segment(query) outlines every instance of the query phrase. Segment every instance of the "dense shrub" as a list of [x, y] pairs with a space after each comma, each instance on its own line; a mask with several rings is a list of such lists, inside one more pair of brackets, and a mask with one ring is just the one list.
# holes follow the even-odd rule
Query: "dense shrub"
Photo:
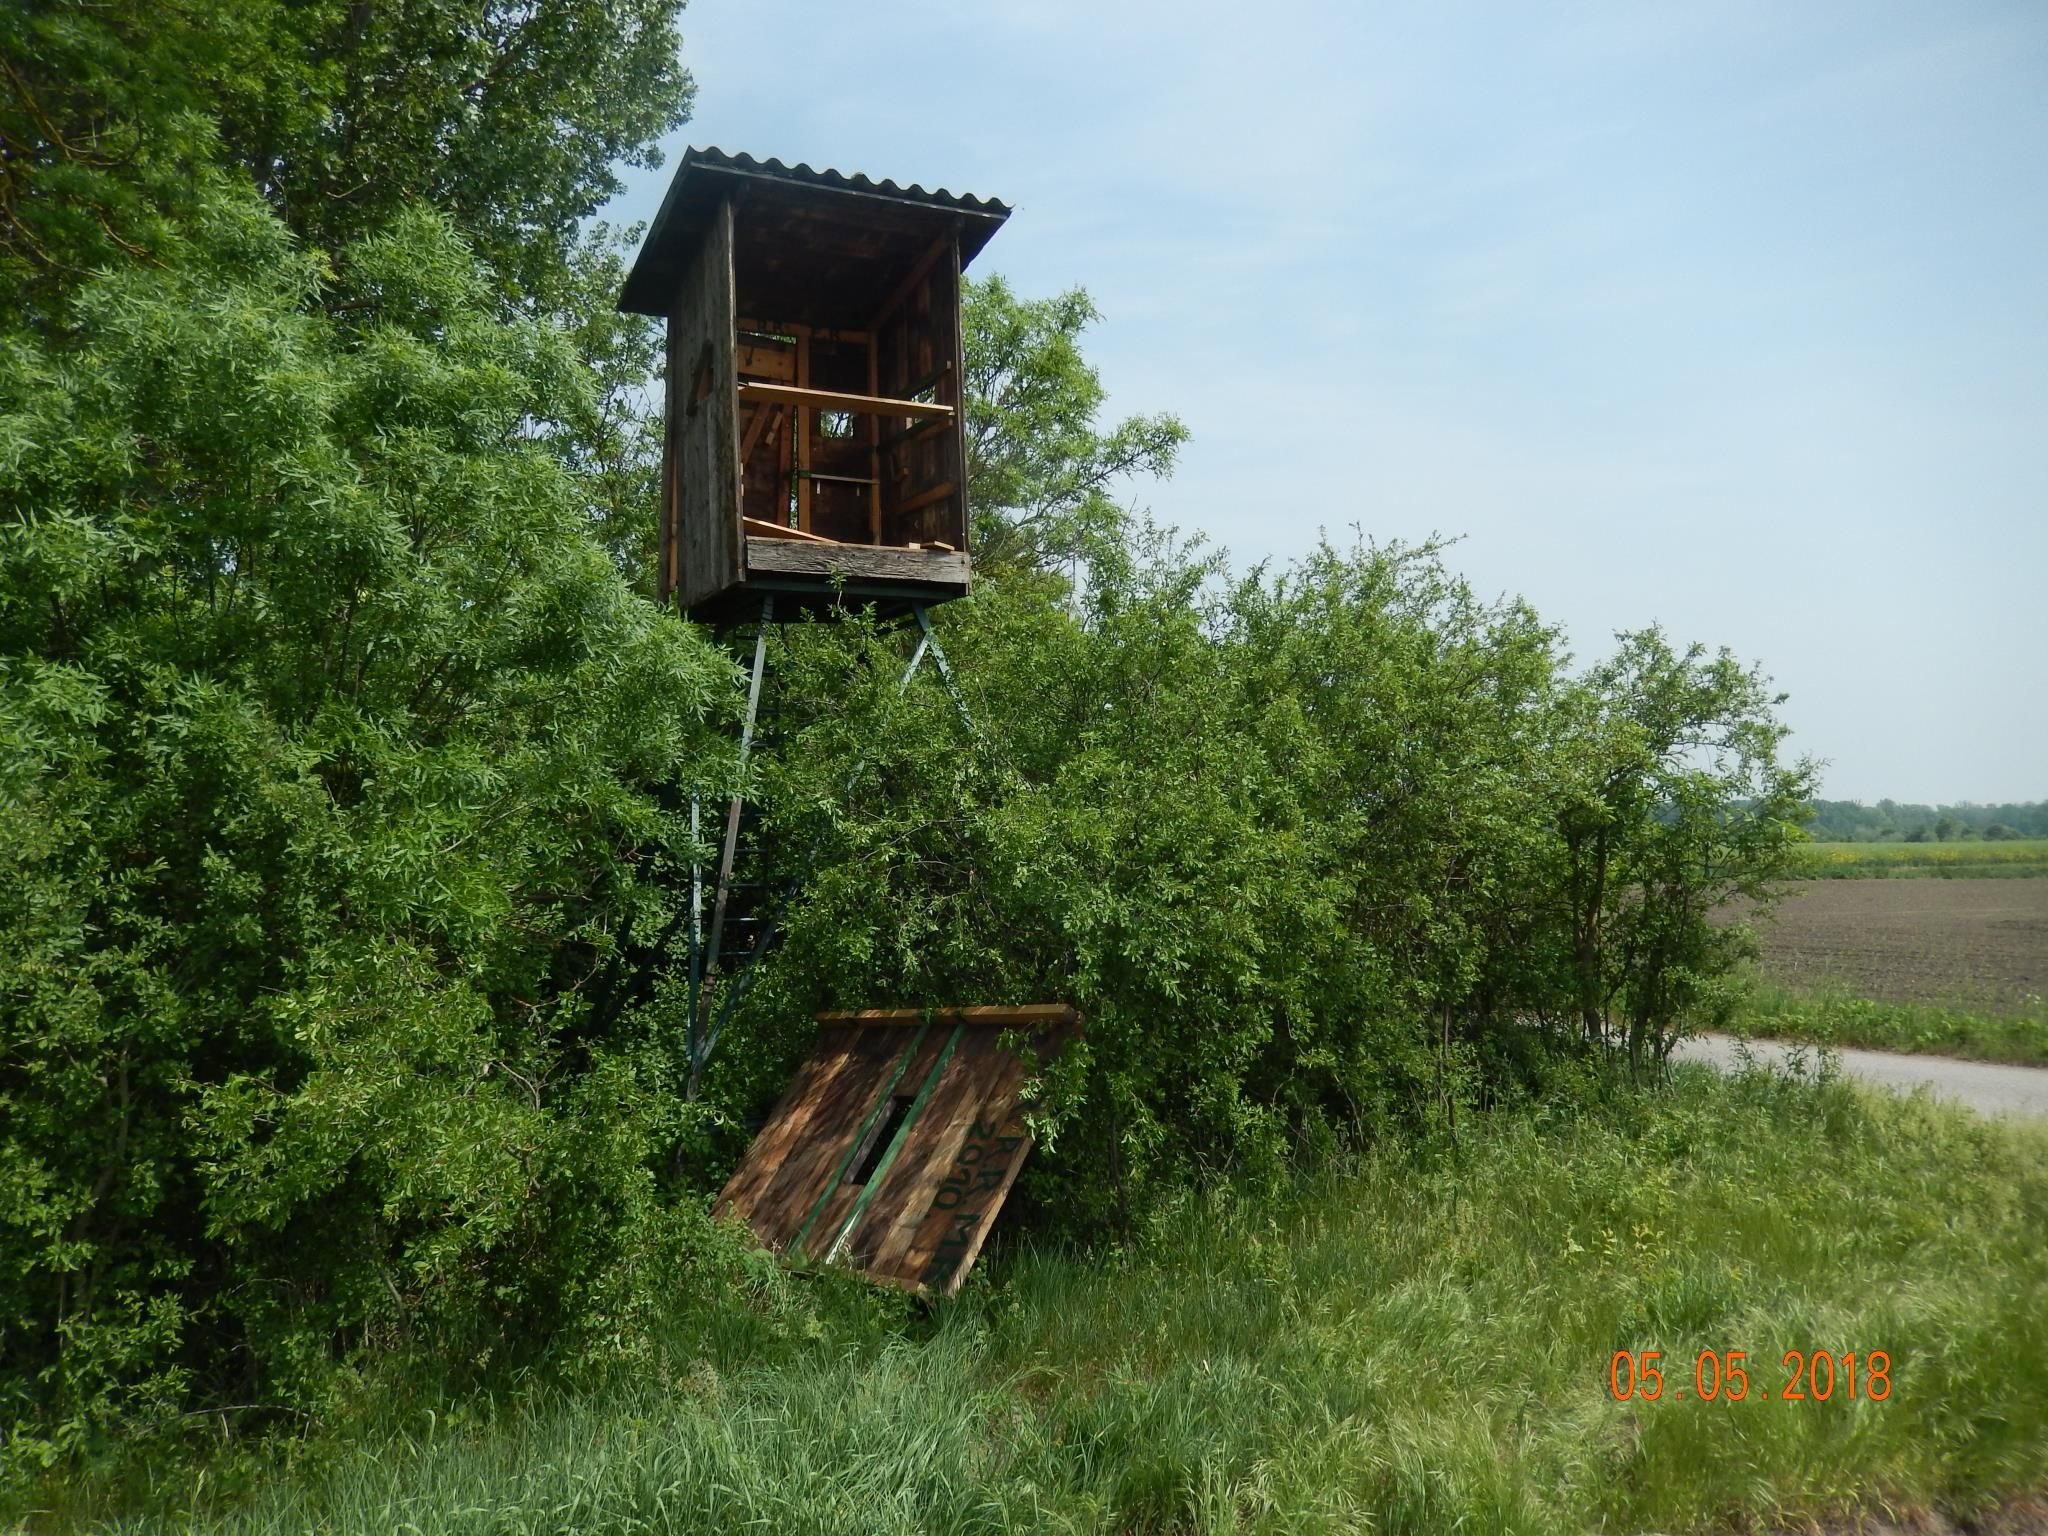
[[1300, 1144], [1454, 1128], [1462, 1110], [1521, 1092], [1532, 1051], [1624, 1049], [1640, 1069], [1658, 1062], [1686, 1021], [1714, 1017], [1745, 935], [1709, 924], [1706, 913], [1737, 890], [1761, 897], [1790, 852], [1809, 770], [1777, 762], [1780, 731], [1761, 680], [1726, 657], [1675, 651], [1655, 632], [1624, 638], [1614, 662], [1575, 675], [1551, 633], [1522, 604], [1478, 602], [1430, 549], [1321, 550], [1293, 568], [1228, 581], [1221, 566], [1136, 534], [1098, 557], [1077, 604], [1058, 581], [1012, 573], [945, 611], [941, 624], [975, 728], [965, 729], [938, 688], [897, 690], [902, 643], [859, 626], [795, 630], [769, 673], [786, 738], [761, 771], [784, 873], [804, 891], [789, 936], [713, 1070], [709, 1091], [736, 1106], [761, 1101], [808, 1039], [802, 1021], [816, 1007], [1068, 999], [1088, 1013], [1087, 1043], [1041, 1086], [1039, 1122], [1050, 1143], [1029, 1185], [1064, 1221], [1083, 1230], [1126, 1220], [1161, 1189], [1228, 1169], [1272, 1170]]
[[48, 1440], [112, 1410], [182, 1404], [190, 1390], [306, 1407], [330, 1384], [331, 1368], [404, 1340], [473, 1360], [604, 1322], [618, 1272], [657, 1244], [648, 1144], [674, 1110], [645, 1076], [641, 1040], [605, 1017], [606, 959], [621, 928], [667, 915], [649, 864], [678, 842], [675, 786], [716, 758], [705, 715], [726, 694], [727, 665], [684, 626], [631, 594], [590, 533], [551, 426], [588, 409], [579, 368], [552, 331], [495, 319], [468, 254], [433, 217], [415, 216], [343, 252], [337, 279], [262, 212], [228, 201], [213, 212], [187, 269], [127, 269], [80, 288], [61, 347], [11, 340], [0, 382], [0, 1308], [2, 1423]]

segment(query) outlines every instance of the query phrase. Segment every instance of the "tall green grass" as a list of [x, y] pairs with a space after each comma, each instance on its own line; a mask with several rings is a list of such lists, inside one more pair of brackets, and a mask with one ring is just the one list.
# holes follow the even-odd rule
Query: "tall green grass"
[[1736, 1019], [1736, 1032], [1754, 1037], [1802, 1042], [1827, 1047], [1855, 1047], [1907, 1053], [1946, 1055], [1975, 1060], [2048, 1067], [2048, 1007], [2038, 997], [2022, 1002], [2013, 1012], [1983, 1013], [1969, 1008], [1873, 1001], [1834, 991], [1808, 993], [1757, 980]]
[[[1387, 1155], [1267, 1193], [1240, 1190], [1188, 1202], [1143, 1241], [1112, 1255], [1013, 1254], [930, 1319], [877, 1328], [864, 1302], [822, 1311], [815, 1339], [764, 1363], [677, 1360], [670, 1381], [533, 1405], [481, 1427], [416, 1426], [277, 1480], [250, 1503], [223, 1511], [169, 1470], [138, 1532], [723, 1532], [1505, 1532], [1664, 1531], [1789, 1524], [1857, 1507], [1976, 1509], [2048, 1481], [2048, 1128], [1993, 1124], [1928, 1102], [1872, 1100], [1837, 1082], [1685, 1071], [1649, 1099], [1495, 1115], [1422, 1154]], [[1690, 1379], [1697, 1350], [1747, 1350], [1755, 1389], [1776, 1395], [1789, 1349], [1891, 1354], [1891, 1400], [1699, 1402]], [[1668, 1391], [1658, 1403], [1612, 1401], [1606, 1371], [1615, 1350], [1663, 1350]]]
[[2048, 877], [2048, 839], [1919, 843], [1813, 842], [1798, 849], [1794, 878], [1874, 878], [1929, 877], [1943, 878]]

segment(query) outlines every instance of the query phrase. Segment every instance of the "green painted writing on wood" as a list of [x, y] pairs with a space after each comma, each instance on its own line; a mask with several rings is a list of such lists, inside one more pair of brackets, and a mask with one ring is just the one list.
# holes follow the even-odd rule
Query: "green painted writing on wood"
[[974, 1196], [992, 1197], [1001, 1191], [1009, 1170], [1010, 1159], [1024, 1143], [1023, 1136], [1004, 1136], [996, 1123], [976, 1121], [956, 1158], [955, 1167], [941, 1183], [933, 1198], [932, 1208], [953, 1213], [951, 1227], [935, 1248], [922, 1278], [925, 1285], [944, 1289], [966, 1257], [986, 1212], [961, 1209]]

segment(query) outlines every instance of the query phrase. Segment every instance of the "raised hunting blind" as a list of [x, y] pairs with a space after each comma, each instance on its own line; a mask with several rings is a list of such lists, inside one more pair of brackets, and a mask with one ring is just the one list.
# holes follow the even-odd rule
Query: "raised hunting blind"
[[964, 595], [970, 583], [960, 306], [961, 273], [1010, 214], [1001, 203], [707, 149], [687, 150], [624, 288], [621, 309], [667, 319], [667, 385], [658, 586], [691, 616], [712, 623], [753, 615], [772, 594], [785, 611], [871, 602], [894, 613]]
[[[931, 659], [964, 725], [974, 729], [926, 610], [970, 588], [960, 275], [1010, 214], [1003, 204], [700, 148], [686, 152], [620, 297], [622, 310], [663, 317], [668, 325], [658, 591], [737, 650], [751, 629], [752, 666], [737, 761], [774, 742], [783, 707], [766, 687], [770, 635], [799, 614], [873, 605], [884, 617], [913, 616], [916, 637], [897, 692]], [[1030, 1075], [1080, 1032], [1080, 1017], [1063, 1004], [820, 1014], [818, 1042], [719, 1198], [772, 1248], [795, 1257], [850, 1266], [877, 1280], [929, 1295], [954, 1293], [974, 1261], [1032, 1144], [1021, 1103]], [[688, 1069], [682, 1092], [694, 1099], [709, 1060], [780, 932], [816, 849], [774, 895], [759, 811], [735, 792], [727, 802], [714, 876], [693, 862], [687, 911]], [[692, 842], [707, 832], [692, 792]]]

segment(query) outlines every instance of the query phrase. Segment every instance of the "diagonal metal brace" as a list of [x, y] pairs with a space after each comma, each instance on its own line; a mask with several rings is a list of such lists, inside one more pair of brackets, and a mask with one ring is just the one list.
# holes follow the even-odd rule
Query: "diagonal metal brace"
[[921, 632], [919, 641], [899, 686], [899, 697], [907, 688], [910, 680], [928, 650], [934, 660], [942, 683], [960, 718], [971, 734], [975, 729], [973, 720], [955, 682], [951, 668], [931, 624], [926, 607], [922, 604], [913, 605], [913, 612]]
[[[815, 865], [820, 841], [814, 842], [796, 875], [782, 892], [751, 950], [719, 991], [715, 1011], [705, 1008], [705, 991], [716, 977], [736, 847], [741, 801], [737, 793], [730, 802], [715, 891], [714, 910], [708, 940], [700, 939], [701, 889], [700, 866], [692, 866], [691, 966], [689, 992], [689, 1069], [685, 1098], [695, 1100], [703, 1071], [746, 992], [756, 966], [780, 938], [783, 917]], [[898, 682], [898, 696], [902, 697], [929, 654], [953, 707], [971, 735], [976, 729], [923, 603], [911, 607], [919, 628], [918, 640]], [[742, 772], [747, 762], [762, 689], [767, 627], [772, 621], [774, 599], [771, 594], [764, 599], [761, 627], [757, 637], [739, 760]], [[851, 794], [863, 766], [857, 762], [842, 793]], [[697, 802], [692, 798], [692, 833], [696, 833]]]
[[[714, 907], [704, 967], [707, 977], [717, 971], [743, 804], [741, 791], [737, 786], [728, 804], [723, 844], [715, 889]], [[761, 619], [756, 636], [749, 691], [739, 751], [737, 772], [744, 775], [750, 753], [762, 690], [768, 631], [773, 620], [774, 596], [771, 592], [764, 599]]]

